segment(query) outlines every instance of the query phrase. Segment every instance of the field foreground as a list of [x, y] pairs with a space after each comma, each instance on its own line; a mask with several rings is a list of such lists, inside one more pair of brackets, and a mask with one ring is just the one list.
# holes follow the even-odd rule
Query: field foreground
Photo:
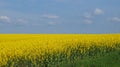
[[[112, 60], [116, 60], [114, 61], [120, 62], [120, 57], [119, 59], [116, 57], [120, 56], [120, 34], [0, 34], [0, 67], [104, 67], [100, 65], [104, 65], [105, 67], [109, 67], [109, 66], [105, 66], [107, 64], [109, 65], [109, 63], [103, 63], [99, 62], [96, 63], [96, 60], [101, 61], [99, 58], [103, 59], [102, 60], [102, 62], [107, 61], [106, 56], [108, 56], [114, 55]], [[93, 62], [94, 59], [95, 63], [91, 63], [89, 62]], [[119, 63], [116, 66], [120, 67]], [[88, 66], [84, 66], [86, 65], [87, 62], [88, 64]], [[108, 58], [110, 59], [112, 57]], [[110, 65], [112, 61], [111, 60]], [[97, 63], [99, 64], [97, 65], [96, 65]], [[113, 58], [114, 57], [116, 58]]]

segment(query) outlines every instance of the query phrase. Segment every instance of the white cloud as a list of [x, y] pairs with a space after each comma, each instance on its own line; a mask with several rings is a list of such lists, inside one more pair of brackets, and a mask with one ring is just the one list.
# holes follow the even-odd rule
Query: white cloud
[[41, 16], [43, 17], [51, 19], [56, 19], [60, 17], [56, 15], [46, 15], [48, 14]]
[[118, 17], [114, 17], [110, 20], [113, 22], [120, 22], [120, 18]]
[[102, 9], [96, 8], [94, 12], [95, 15], [99, 15], [104, 13], [104, 11]]
[[85, 18], [89, 19], [93, 17], [91, 13], [86, 13], [84, 14], [84, 18]]
[[66, 1], [64, 0], [54, 0], [60, 2]]
[[83, 16], [85, 17], [83, 18], [90, 19], [96, 16], [96, 15], [100, 15], [104, 13], [105, 12], [101, 9], [97, 8], [95, 10], [91, 12], [86, 12]]
[[27, 23], [29, 21], [22, 19], [17, 19], [17, 23]]
[[87, 24], [89, 24], [93, 23], [93, 21], [88, 19], [85, 19], [83, 22]]
[[49, 25], [54, 25], [58, 24], [58, 22], [48, 22]]
[[8, 23], [10, 22], [10, 18], [7, 16], [0, 16], [0, 21]]
[[18, 19], [7, 17], [9, 16], [0, 16], [0, 23], [1, 23], [14, 24], [24, 24], [28, 23], [28, 21], [24, 19], [19, 19], [18, 17]]

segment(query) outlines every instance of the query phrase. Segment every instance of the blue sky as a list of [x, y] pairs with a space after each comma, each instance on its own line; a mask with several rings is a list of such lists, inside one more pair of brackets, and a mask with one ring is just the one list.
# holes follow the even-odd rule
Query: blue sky
[[120, 0], [80, 0], [0, 0], [0, 33], [120, 33]]

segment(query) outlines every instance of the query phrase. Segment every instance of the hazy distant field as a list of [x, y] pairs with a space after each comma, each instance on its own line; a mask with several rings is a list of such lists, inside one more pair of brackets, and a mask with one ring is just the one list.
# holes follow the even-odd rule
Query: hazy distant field
[[[115, 55], [114, 57], [119, 57], [120, 55], [120, 34], [81, 34], [82, 35], [78, 34], [0, 34], [0, 67], [89, 67], [105, 65], [108, 64], [103, 61], [108, 61], [104, 59], [98, 61], [102, 61], [103, 63], [103, 65], [101, 62], [97, 62], [102, 64], [93, 63], [92, 64], [93, 60], [92, 60], [93, 58], [95, 62], [96, 61], [100, 58], [103, 58], [107, 56]], [[117, 66], [117, 62], [120, 62], [120, 58], [114, 59], [113, 57], [112, 61], [117, 60], [116, 63]], [[106, 66], [104, 67], [108, 67], [110, 66]], [[109, 60], [111, 58], [110, 56]], [[110, 64], [112, 64], [111, 62]], [[119, 66], [119, 63], [118, 64]], [[86, 66], [87, 65], [89, 66]]]

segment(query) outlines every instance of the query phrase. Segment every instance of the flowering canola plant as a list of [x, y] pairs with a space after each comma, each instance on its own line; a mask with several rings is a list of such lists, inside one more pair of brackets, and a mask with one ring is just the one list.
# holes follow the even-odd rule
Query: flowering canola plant
[[98, 54], [101, 55], [105, 53], [107, 53], [115, 50], [119, 50], [120, 48], [120, 34], [1, 34], [0, 37], [0, 67], [49, 67], [56, 64], [59, 64], [65, 61], [70, 62], [74, 62], [75, 60], [79, 60], [83, 58], [85, 56], [94, 56]]

